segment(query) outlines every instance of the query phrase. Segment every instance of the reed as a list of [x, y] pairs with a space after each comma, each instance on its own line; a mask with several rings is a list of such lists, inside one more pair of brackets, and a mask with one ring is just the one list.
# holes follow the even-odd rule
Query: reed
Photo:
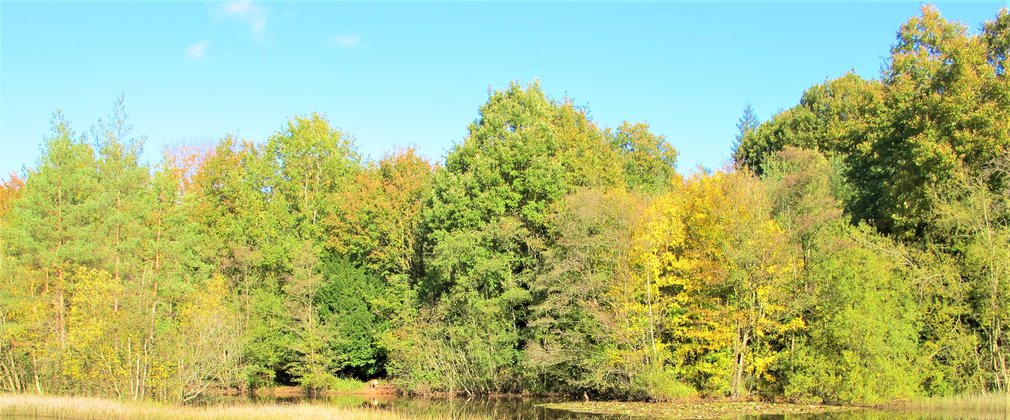
[[95, 398], [5, 394], [0, 396], [0, 417], [9, 417], [85, 419], [132, 419], [136, 418], [153, 419], [211, 420], [240, 419], [391, 419], [411, 418], [401, 413], [361, 408], [336, 407], [318, 404], [244, 404], [198, 407], [161, 404], [146, 402], [125, 402]]
[[973, 394], [962, 395], [947, 397], [929, 398], [910, 401], [901, 405], [906, 408], [919, 411], [932, 411], [948, 413], [970, 413], [1003, 414], [1010, 418], [1010, 393], [995, 393]]

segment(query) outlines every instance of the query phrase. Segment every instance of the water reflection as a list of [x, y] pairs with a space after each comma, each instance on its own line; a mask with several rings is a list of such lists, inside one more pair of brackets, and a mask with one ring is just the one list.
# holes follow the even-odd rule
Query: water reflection
[[488, 398], [410, 397], [386, 394], [374, 395], [358, 395], [351, 394], [318, 397], [257, 395], [253, 396], [219, 396], [202, 398], [193, 405], [209, 405], [251, 403], [256, 404], [272, 403], [276, 404], [321, 403], [338, 407], [375, 410], [378, 414], [385, 412], [401, 415], [426, 418], [507, 419], [541, 419], [545, 420], [564, 419], [589, 419], [628, 418], [584, 413], [577, 413], [540, 407], [539, 404], [559, 401], [554, 399], [508, 397]]
[[[580, 413], [544, 408], [540, 404], [558, 401], [549, 399], [505, 397], [497, 398], [444, 398], [408, 397], [393, 395], [338, 395], [312, 398], [299, 396], [289, 397], [264, 396], [246, 397], [233, 396], [204, 398], [197, 404], [204, 405], [250, 403], [296, 404], [305, 402], [322, 403], [339, 407], [374, 410], [379, 417], [384, 412], [403, 416], [430, 418], [479, 419], [541, 419], [545, 420], [564, 419], [625, 419], [633, 417]], [[1009, 419], [1008, 413], [1000, 412], [983, 413], [975, 412], [934, 412], [887, 410], [864, 410], [855, 411], [796, 415], [758, 415], [737, 417], [742, 419], [769, 420], [803, 419], [830, 420], [866, 420], [889, 419], [912, 420], [968, 419], [982, 420]]]
[[[431, 398], [385, 396], [381, 397], [360, 397], [357, 407], [388, 411], [399, 414], [433, 418], [478, 418], [501, 419], [591, 419], [608, 418], [608, 416], [579, 413], [544, 408], [538, 405], [553, 400], [521, 398]], [[354, 404], [351, 397], [329, 398], [328, 403], [344, 406]]]

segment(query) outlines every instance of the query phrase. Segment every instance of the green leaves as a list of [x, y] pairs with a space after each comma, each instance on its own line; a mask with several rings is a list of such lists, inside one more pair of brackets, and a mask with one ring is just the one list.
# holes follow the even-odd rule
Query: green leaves
[[899, 257], [901, 250], [874, 235], [869, 229], [836, 224], [819, 232], [815, 240], [813, 257], [808, 265], [804, 288], [813, 295], [813, 305], [804, 309], [802, 315], [807, 325], [808, 337], [802, 341], [794, 354], [784, 359], [783, 363], [791, 370], [785, 390], [786, 395], [800, 399], [809, 398], [836, 403], [885, 401], [913, 396], [919, 392], [920, 370], [917, 365], [919, 320], [918, 308], [911, 288], [912, 278]]
[[552, 100], [534, 83], [491, 92], [462, 140], [439, 165], [405, 149], [368, 162], [357, 155], [352, 138], [318, 114], [292, 118], [263, 144], [227, 136], [209, 150], [176, 152], [152, 168], [141, 161], [142, 137], [132, 137], [121, 99], [107, 123], [97, 124], [88, 142], [76, 138], [58, 113], [38, 167], [0, 189], [0, 387], [18, 391], [96, 393], [138, 399], [192, 400], [210, 387], [300, 385], [310, 393], [341, 385], [340, 375], [364, 379], [388, 374], [407, 390], [478, 394], [524, 392], [659, 400], [695, 396], [811, 400], [850, 403], [1007, 387], [1007, 261], [1010, 238], [1005, 161], [1010, 143], [1010, 91], [1005, 72], [1010, 17], [1003, 10], [976, 35], [928, 7], [902, 27], [880, 81], [847, 74], [806, 89], [797, 105], [760, 124], [749, 106], [738, 124], [735, 168], [683, 177], [676, 172], [676, 150], [644, 123], [601, 129], [571, 100]]
[[738, 166], [745, 167], [758, 174], [763, 173], [765, 163], [776, 153], [788, 147], [793, 147], [819, 151], [828, 157], [839, 156], [848, 156], [859, 151], [862, 144], [867, 141], [882, 99], [882, 84], [873, 80], [865, 80], [851, 72], [843, 76], [812, 87], [803, 93], [799, 105], [776, 114], [771, 120], [750, 129], [741, 135], [740, 142], [734, 151], [734, 159]]
[[665, 141], [664, 136], [658, 136], [650, 132], [648, 125], [643, 123], [633, 124], [626, 122], [620, 126], [616, 132], [607, 131], [611, 144], [619, 151], [624, 162], [623, 167], [624, 177], [629, 189], [653, 194], [662, 192], [669, 189], [675, 177], [677, 151]]
[[618, 346], [618, 333], [616, 305], [609, 293], [612, 283], [619, 276], [627, 275], [628, 268], [624, 257], [629, 250], [632, 228], [640, 206], [637, 198], [619, 189], [582, 188], [567, 196], [555, 206], [550, 220], [557, 232], [557, 244], [546, 252], [544, 268], [536, 277], [530, 288], [536, 303], [531, 308], [528, 327], [531, 338], [525, 349], [526, 363], [535, 374], [534, 383], [546, 390], [555, 390], [577, 396], [584, 392], [605, 396], [619, 396], [627, 393], [633, 372], [615, 364], [609, 359]]
[[363, 378], [372, 378], [383, 373], [384, 350], [379, 346], [379, 339], [388, 327], [376, 315], [372, 302], [382, 297], [387, 291], [383, 284], [376, 278], [367, 275], [363, 269], [355, 267], [346, 259], [336, 259], [327, 263], [324, 269], [326, 276], [324, 283], [314, 297], [321, 321], [333, 328], [327, 344], [334, 359], [327, 367], [329, 371], [344, 373]]
[[855, 218], [872, 223], [883, 232], [921, 237], [928, 232], [933, 203], [925, 193], [928, 187], [948, 182], [954, 172], [964, 167], [975, 175], [1005, 154], [1010, 142], [1010, 101], [1010, 89], [1000, 65], [1005, 59], [1004, 13], [984, 26], [983, 34], [971, 35], [962, 25], [945, 20], [933, 6], [924, 6], [921, 13], [902, 26], [881, 81], [865, 81], [852, 74], [812, 87], [805, 92], [798, 106], [782, 112], [744, 136], [735, 153], [735, 161], [760, 174], [768, 157], [788, 146], [816, 150], [830, 157], [841, 156], [849, 168], [847, 175], [855, 191], [854, 198], [845, 205]]
[[295, 223], [301, 238], [322, 242], [327, 234], [321, 225], [331, 212], [330, 197], [345, 186], [358, 169], [359, 160], [348, 135], [330, 127], [328, 122], [319, 114], [313, 114], [309, 117], [296, 117], [289, 121], [285, 129], [271, 137], [265, 147], [265, 163], [271, 172], [266, 179], [269, 188], [275, 189], [289, 207], [289, 213], [295, 217]]
[[[492, 92], [478, 119], [470, 125], [468, 137], [447, 156], [445, 169], [437, 172], [422, 212], [425, 275], [418, 278], [417, 291], [422, 307], [431, 309], [428, 322], [443, 323], [465, 329], [470, 315], [479, 312], [504, 318], [495, 325], [501, 338], [485, 342], [504, 358], [453, 359], [465, 365], [441, 366], [422, 363], [397, 367], [397, 374], [418, 378], [444, 374], [453, 377], [456, 368], [493, 372], [489, 385], [495, 390], [510, 390], [522, 380], [544, 381], [550, 374], [540, 377], [520, 372], [524, 364], [518, 358], [525, 347], [555, 344], [530, 344], [532, 340], [550, 340], [547, 333], [562, 327], [548, 327], [554, 314], [545, 308], [564, 304], [560, 301], [549, 303], [554, 291], [566, 293], [567, 287], [557, 279], [552, 287], [539, 283], [553, 264], [562, 264], [558, 241], [557, 208], [571, 193], [584, 188], [614, 189], [614, 195], [627, 188], [653, 193], [666, 189], [674, 177], [675, 151], [660, 137], [649, 132], [645, 124], [623, 124], [617, 131], [601, 130], [574, 104], [549, 100], [535, 83], [525, 88], [513, 82], [506, 90]], [[608, 334], [597, 331], [588, 340], [603, 340], [595, 355], [597, 367], [577, 369], [563, 376], [570, 391], [592, 388], [611, 393], [613, 389], [602, 377], [610, 377], [605, 365]], [[576, 354], [585, 338], [573, 338], [560, 347], [548, 351], [557, 354]], [[448, 342], [431, 342], [431, 346], [453, 352], [452, 333]], [[594, 280], [599, 288], [610, 279], [611, 273]], [[567, 281], [580, 282], [577, 271], [566, 276]], [[491, 367], [505, 360], [514, 360], [501, 369]], [[492, 365], [466, 367], [468, 363], [492, 363]], [[599, 265], [619, 264], [613, 260]]]

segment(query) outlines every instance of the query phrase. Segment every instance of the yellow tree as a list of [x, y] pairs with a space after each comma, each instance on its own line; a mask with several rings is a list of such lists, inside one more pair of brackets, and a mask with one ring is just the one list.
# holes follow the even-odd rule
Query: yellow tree
[[784, 232], [772, 219], [766, 196], [757, 179], [745, 173], [698, 174], [651, 204], [635, 238], [634, 262], [639, 269], [636, 282], [646, 290], [637, 293], [638, 300], [644, 299], [644, 308], [639, 309], [639, 329], [647, 339], [653, 364], [664, 362], [678, 378], [707, 393], [729, 393], [738, 397], [747, 391], [749, 381], [756, 376], [767, 376], [767, 368], [775, 356], [764, 338], [782, 328], [781, 286], [795, 270], [797, 262]]
[[126, 315], [120, 308], [119, 303], [124, 291], [123, 284], [106, 271], [78, 267], [71, 276], [75, 282], [75, 290], [70, 302], [66, 351], [63, 356], [63, 372], [73, 384], [74, 391], [121, 398], [129, 395], [131, 365], [122, 360], [125, 337], [121, 328], [126, 322]]
[[677, 195], [667, 194], [656, 199], [645, 209], [633, 234], [633, 246], [628, 257], [631, 268], [627, 274], [618, 276], [610, 291], [619, 322], [623, 325], [619, 339], [622, 345], [618, 358], [628, 365], [642, 364], [649, 367], [640, 373], [637, 384], [641, 391], [655, 398], [674, 397], [661, 389], [662, 380], [665, 361], [669, 361], [673, 370], [678, 367], [669, 356], [669, 343], [674, 340], [666, 332], [683, 317], [686, 294], [681, 296], [676, 293], [661, 293], [661, 289], [683, 291], [692, 286], [687, 279], [673, 276], [661, 276], [672, 263], [677, 264], [677, 260], [669, 261], [669, 247], [684, 243], [687, 229], [682, 212], [684, 209]]
[[180, 339], [176, 341], [175, 362], [175, 384], [179, 399], [184, 402], [198, 397], [212, 385], [228, 385], [237, 378], [238, 359], [241, 353], [241, 337], [238, 312], [227, 303], [229, 295], [228, 279], [220, 274], [215, 274], [203, 286], [190, 292], [179, 310], [179, 325]]

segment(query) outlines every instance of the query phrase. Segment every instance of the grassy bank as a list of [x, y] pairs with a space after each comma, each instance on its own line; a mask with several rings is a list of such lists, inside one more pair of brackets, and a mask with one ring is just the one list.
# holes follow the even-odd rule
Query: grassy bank
[[94, 398], [27, 395], [0, 395], [0, 417], [20, 417], [94, 419], [194, 419], [339, 419], [387, 419], [410, 418], [398, 413], [362, 408], [347, 408], [316, 404], [246, 404], [197, 407], [169, 405], [143, 402], [124, 402]]
[[966, 413], [1001, 414], [1010, 419], [1010, 394], [990, 393], [986, 394], [966, 395], [938, 398], [931, 398], [904, 402], [898, 405], [899, 409], [915, 411], [930, 411], [950, 413]]

